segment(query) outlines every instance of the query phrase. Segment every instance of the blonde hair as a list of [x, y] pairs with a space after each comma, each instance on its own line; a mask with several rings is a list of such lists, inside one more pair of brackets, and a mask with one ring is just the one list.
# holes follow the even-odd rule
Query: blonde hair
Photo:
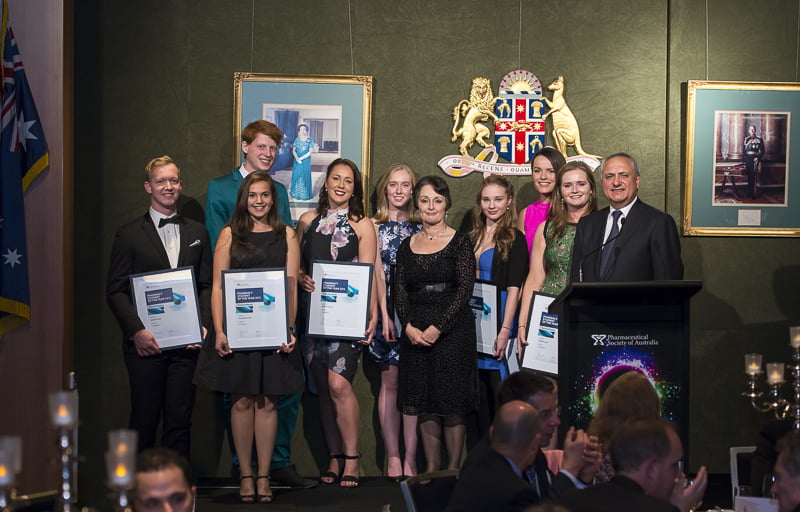
[[632, 370], [621, 375], [610, 384], [601, 398], [598, 408], [590, 425], [588, 431], [592, 435], [596, 435], [601, 443], [607, 443], [617, 429], [625, 422], [637, 417], [659, 418], [661, 413], [661, 404], [659, 396], [648, 379], [640, 372]]
[[[389, 213], [388, 202], [386, 196], [386, 188], [391, 177], [396, 171], [407, 171], [411, 177], [411, 185], [413, 189], [417, 181], [416, 175], [408, 165], [403, 163], [395, 163], [390, 165], [381, 177], [376, 187], [376, 201], [377, 205], [376, 212], [374, 219], [376, 223], [381, 224], [389, 221]], [[415, 214], [416, 210], [413, 201], [410, 197], [406, 207], [406, 211], [409, 221], [417, 223], [418, 221]]]
[[163, 156], [155, 158], [149, 161], [145, 168], [145, 181], [149, 182], [151, 178], [153, 173], [156, 169], [165, 165], [171, 164], [175, 165], [180, 173], [180, 169], [176, 162], [168, 155], [163, 155]]

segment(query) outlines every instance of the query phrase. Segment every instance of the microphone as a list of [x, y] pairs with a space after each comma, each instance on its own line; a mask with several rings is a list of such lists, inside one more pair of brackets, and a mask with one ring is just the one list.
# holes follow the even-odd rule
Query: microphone
[[621, 235], [626, 219], [626, 217], [622, 217], [620, 221], [620, 228], [616, 235], [611, 237], [598, 247], [586, 254], [582, 256], [579, 262], [579, 282], [583, 282], [583, 264], [586, 258], [591, 255], [603, 250], [606, 245], [615, 240]]

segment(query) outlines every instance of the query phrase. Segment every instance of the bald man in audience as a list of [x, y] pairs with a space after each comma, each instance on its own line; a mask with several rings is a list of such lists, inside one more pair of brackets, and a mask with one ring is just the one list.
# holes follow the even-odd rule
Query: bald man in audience
[[196, 493], [196, 488], [190, 484], [189, 467], [186, 459], [173, 450], [162, 448], [154, 448], [143, 451], [137, 459], [136, 490], [134, 502], [136, 512], [193, 512]]
[[447, 509], [448, 512], [478, 512], [487, 510], [500, 511], [520, 511], [539, 501], [539, 496], [522, 477], [522, 470], [533, 463], [539, 451], [541, 436], [541, 424], [538, 411], [528, 403], [521, 401], [512, 401], [500, 406], [489, 432], [490, 448], [476, 463], [462, 470]]
[[681, 442], [672, 423], [660, 418], [638, 418], [624, 425], [612, 436], [609, 449], [616, 475], [608, 482], [566, 494], [557, 501], [572, 512], [607, 512], [624, 510], [628, 512], [686, 512], [700, 506], [707, 482], [706, 468], [702, 466], [691, 486], [685, 486], [686, 480], [680, 466], [683, 455]]
[[792, 431], [779, 441], [777, 447], [779, 454], [774, 470], [775, 480], [770, 491], [777, 497], [779, 504], [779, 512], [800, 512], [800, 432]]

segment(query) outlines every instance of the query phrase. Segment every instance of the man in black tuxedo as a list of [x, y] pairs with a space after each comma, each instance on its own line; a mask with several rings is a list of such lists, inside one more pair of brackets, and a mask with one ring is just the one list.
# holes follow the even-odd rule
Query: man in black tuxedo
[[577, 227], [572, 256], [570, 278], [572, 282], [674, 280], [683, 279], [683, 266], [680, 254], [680, 242], [675, 222], [669, 215], [646, 204], [636, 196], [641, 182], [638, 166], [633, 156], [623, 153], [618, 153], [608, 157], [599, 169], [604, 193], [610, 202], [610, 206], [582, 218]]
[[680, 462], [683, 457], [681, 442], [672, 424], [660, 418], [639, 418], [631, 421], [619, 428], [610, 441], [609, 449], [616, 475], [609, 482], [570, 492], [557, 501], [572, 512], [607, 512], [623, 510], [633, 512], [686, 512], [700, 505], [707, 482], [706, 468], [701, 467], [693, 483], [684, 488], [686, 479], [680, 467]]
[[533, 464], [540, 447], [540, 423], [539, 414], [534, 407], [524, 401], [511, 401], [499, 407], [489, 433], [489, 448], [475, 462], [461, 471], [446, 512], [516, 511], [523, 510], [528, 506], [539, 502], [539, 496], [522, 477], [523, 469]]
[[[601, 458], [597, 437], [586, 435], [583, 430], [575, 430], [572, 426], [568, 431], [564, 441], [561, 469], [556, 475], [549, 470], [546, 455], [538, 448], [532, 463], [520, 468], [525, 480], [541, 500], [552, 500], [575, 488], [581, 488], [591, 483], [598, 468]], [[498, 403], [502, 405], [514, 401], [526, 402], [538, 411], [541, 426], [540, 435], [540, 446], [548, 446], [552, 437], [560, 424], [557, 387], [552, 379], [528, 370], [522, 370], [512, 374], [502, 383], [498, 392]], [[474, 465], [480, 465], [490, 448], [489, 440], [485, 436], [470, 451], [462, 466], [462, 473]]]
[[138, 451], [154, 446], [159, 418], [163, 419], [161, 444], [189, 458], [191, 421], [195, 391], [192, 381], [200, 340], [187, 347], [162, 351], [156, 338], [144, 326], [131, 299], [129, 275], [188, 266], [194, 267], [204, 337], [207, 326], [211, 326], [210, 299], [212, 276], [212, 261], [208, 233], [201, 223], [177, 215], [176, 207], [181, 188], [179, 168], [167, 155], [149, 161], [145, 169], [144, 189], [150, 196], [150, 209], [144, 216], [121, 227], [117, 232], [111, 253], [107, 285], [107, 301], [122, 330], [124, 359], [128, 371], [131, 394], [130, 428], [138, 431]]

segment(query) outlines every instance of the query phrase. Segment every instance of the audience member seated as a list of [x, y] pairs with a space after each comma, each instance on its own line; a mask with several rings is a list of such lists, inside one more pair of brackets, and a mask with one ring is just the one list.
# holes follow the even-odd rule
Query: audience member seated
[[637, 418], [617, 429], [610, 442], [610, 453], [614, 466], [615, 476], [608, 482], [569, 493], [560, 499], [559, 503], [573, 512], [602, 512], [624, 510], [628, 512], [686, 512], [700, 505], [707, 483], [706, 468], [701, 467], [693, 484], [684, 487], [685, 477], [680, 467], [680, 462], [683, 457], [682, 445], [673, 425], [669, 422], [660, 418]]
[[[555, 499], [575, 487], [581, 488], [592, 482], [601, 458], [597, 439], [586, 435], [583, 431], [570, 428], [564, 441], [564, 451], [560, 473], [554, 474], [549, 470], [547, 458], [540, 448], [534, 462], [523, 470], [526, 480], [542, 499]], [[541, 424], [541, 446], [547, 446], [560, 423], [557, 390], [553, 380], [528, 370], [523, 370], [512, 374], [502, 383], [498, 392], [498, 402], [501, 406], [506, 403], [517, 400], [530, 404], [538, 411]], [[489, 449], [489, 439], [483, 438], [470, 452], [462, 467], [465, 469], [481, 460]]]
[[522, 511], [526, 506], [539, 502], [539, 496], [527, 483], [523, 478], [522, 469], [532, 465], [540, 449], [540, 433], [541, 425], [538, 411], [528, 403], [519, 400], [506, 403], [499, 408], [489, 431], [489, 448], [471, 465], [462, 469], [447, 510], [449, 512], [479, 512], [487, 510], [504, 511]]
[[196, 487], [190, 484], [189, 465], [185, 458], [172, 450], [164, 448], [151, 448], [140, 453], [137, 460], [136, 489], [134, 504], [136, 512], [152, 511], [189, 512], [193, 511], [196, 492]]
[[631, 370], [621, 375], [609, 385], [600, 398], [600, 403], [587, 431], [598, 438], [603, 455], [603, 459], [596, 476], [597, 483], [607, 482], [614, 476], [613, 467], [608, 450], [608, 444], [614, 433], [621, 425], [632, 418], [649, 417], [657, 418], [661, 416], [661, 403], [658, 394], [648, 379], [639, 371]]
[[779, 512], [800, 512], [800, 432], [794, 430], [779, 441], [777, 447], [779, 455], [774, 470], [775, 480], [770, 491], [777, 497], [779, 504]]

